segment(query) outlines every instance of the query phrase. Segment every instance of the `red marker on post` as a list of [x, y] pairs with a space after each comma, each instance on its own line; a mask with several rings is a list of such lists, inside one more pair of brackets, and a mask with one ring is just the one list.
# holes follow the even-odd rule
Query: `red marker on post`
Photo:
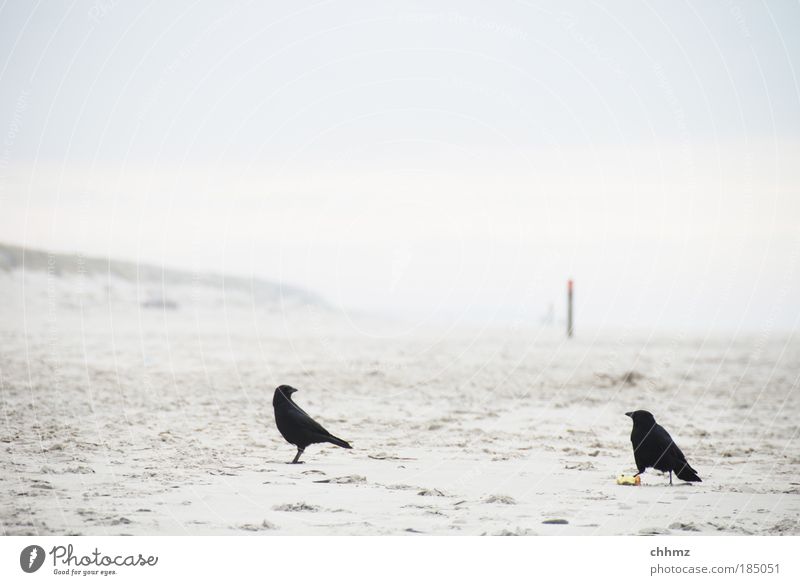
[[567, 318], [567, 334], [570, 339], [573, 335], [573, 280], [569, 278], [568, 283], [567, 300], [568, 304], [567, 311], [568, 309]]

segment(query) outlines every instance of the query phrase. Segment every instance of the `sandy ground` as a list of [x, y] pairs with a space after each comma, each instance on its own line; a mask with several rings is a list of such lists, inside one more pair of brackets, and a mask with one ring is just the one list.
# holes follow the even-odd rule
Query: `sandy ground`
[[[6, 534], [515, 534], [800, 534], [800, 446], [798, 439], [800, 344], [787, 335], [692, 336], [687, 334], [586, 333], [568, 342], [555, 332], [354, 327], [351, 320], [332, 325], [314, 310], [290, 317], [224, 304], [167, 311], [141, 309], [133, 300], [80, 297], [79, 303], [46, 280], [28, 279], [24, 293], [19, 275], [0, 273], [0, 465], [0, 531]], [[641, 487], [616, 486], [615, 475], [634, 472], [628, 409], [648, 408], [672, 434], [704, 481], [668, 487], [666, 476], [649, 470]], [[354, 443], [352, 452], [330, 446], [311, 446], [302, 465], [286, 465], [295, 453], [274, 428], [271, 393], [279, 382], [300, 388], [295, 400], [334, 433]]]

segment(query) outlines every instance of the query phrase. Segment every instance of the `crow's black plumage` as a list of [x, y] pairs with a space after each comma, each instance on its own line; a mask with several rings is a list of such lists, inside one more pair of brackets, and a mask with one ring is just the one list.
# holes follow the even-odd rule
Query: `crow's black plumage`
[[352, 449], [351, 445], [347, 442], [334, 436], [313, 419], [292, 400], [291, 395], [298, 390], [288, 385], [282, 385], [276, 388], [273, 398], [273, 402], [276, 424], [279, 431], [286, 441], [296, 446], [298, 450], [294, 460], [290, 463], [298, 463], [300, 457], [307, 446], [311, 444], [328, 442], [347, 449]]
[[644, 472], [647, 467], [651, 467], [663, 472], [670, 472], [670, 485], [672, 485], [672, 472], [674, 471], [679, 479], [689, 482], [698, 482], [702, 481], [695, 470], [689, 465], [683, 453], [665, 429], [657, 423], [650, 412], [642, 410], [624, 413], [633, 419], [633, 428], [631, 434], [631, 438], [638, 475]]

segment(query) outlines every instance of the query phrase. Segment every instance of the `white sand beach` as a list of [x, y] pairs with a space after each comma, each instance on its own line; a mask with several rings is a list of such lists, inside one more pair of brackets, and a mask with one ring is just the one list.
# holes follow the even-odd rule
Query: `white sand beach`
[[[0, 270], [0, 398], [0, 532], [7, 535], [398, 534], [503, 535], [800, 534], [800, 446], [798, 439], [800, 344], [788, 335], [763, 334], [702, 336], [627, 332], [578, 334], [572, 341], [552, 329], [403, 328], [392, 324], [371, 329], [313, 305], [259, 306], [199, 287], [174, 288], [177, 309], [143, 308], [147, 288], [123, 280]], [[626, 410], [648, 408], [673, 436], [704, 482], [669, 486], [667, 476], [649, 469], [639, 487], [616, 486], [616, 475], [635, 472]], [[352, 452], [323, 444], [307, 448], [303, 465], [287, 465], [296, 452], [275, 429], [271, 401], [274, 387], [283, 383], [297, 387], [296, 401], [332, 432], [354, 444]]]

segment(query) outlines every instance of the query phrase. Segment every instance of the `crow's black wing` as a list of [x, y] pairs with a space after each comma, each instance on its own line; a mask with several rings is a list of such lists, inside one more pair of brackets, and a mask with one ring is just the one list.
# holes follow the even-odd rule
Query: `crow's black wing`
[[670, 445], [674, 444], [671, 436], [660, 424], [656, 423], [652, 428], [650, 434], [651, 439], [654, 445], [665, 450], [669, 449]]
[[686, 459], [684, 454], [674, 441], [671, 440], [671, 445], [668, 454], [670, 458], [677, 464], [676, 469], [679, 469], [682, 465], [686, 463]]
[[673, 441], [667, 456], [669, 457], [668, 464], [681, 480], [686, 481], [702, 481], [695, 470], [690, 466], [685, 456], [679, 447]]
[[675, 449], [679, 454], [680, 452], [669, 433], [660, 425], [656, 423], [653, 427], [650, 434], [651, 447], [654, 455], [654, 460], [653, 467], [664, 471], [669, 469], [660, 469], [663, 467], [670, 467], [675, 455]]
[[679, 470], [682, 466], [687, 464], [686, 457], [666, 430], [656, 423], [653, 434], [657, 439], [659, 448], [663, 454], [662, 458], [662, 462], [670, 464], [674, 470]]
[[321, 425], [312, 418], [301, 408], [293, 402], [285, 404], [284, 413], [289, 422], [297, 428], [307, 433], [324, 437], [330, 436], [330, 433]]

